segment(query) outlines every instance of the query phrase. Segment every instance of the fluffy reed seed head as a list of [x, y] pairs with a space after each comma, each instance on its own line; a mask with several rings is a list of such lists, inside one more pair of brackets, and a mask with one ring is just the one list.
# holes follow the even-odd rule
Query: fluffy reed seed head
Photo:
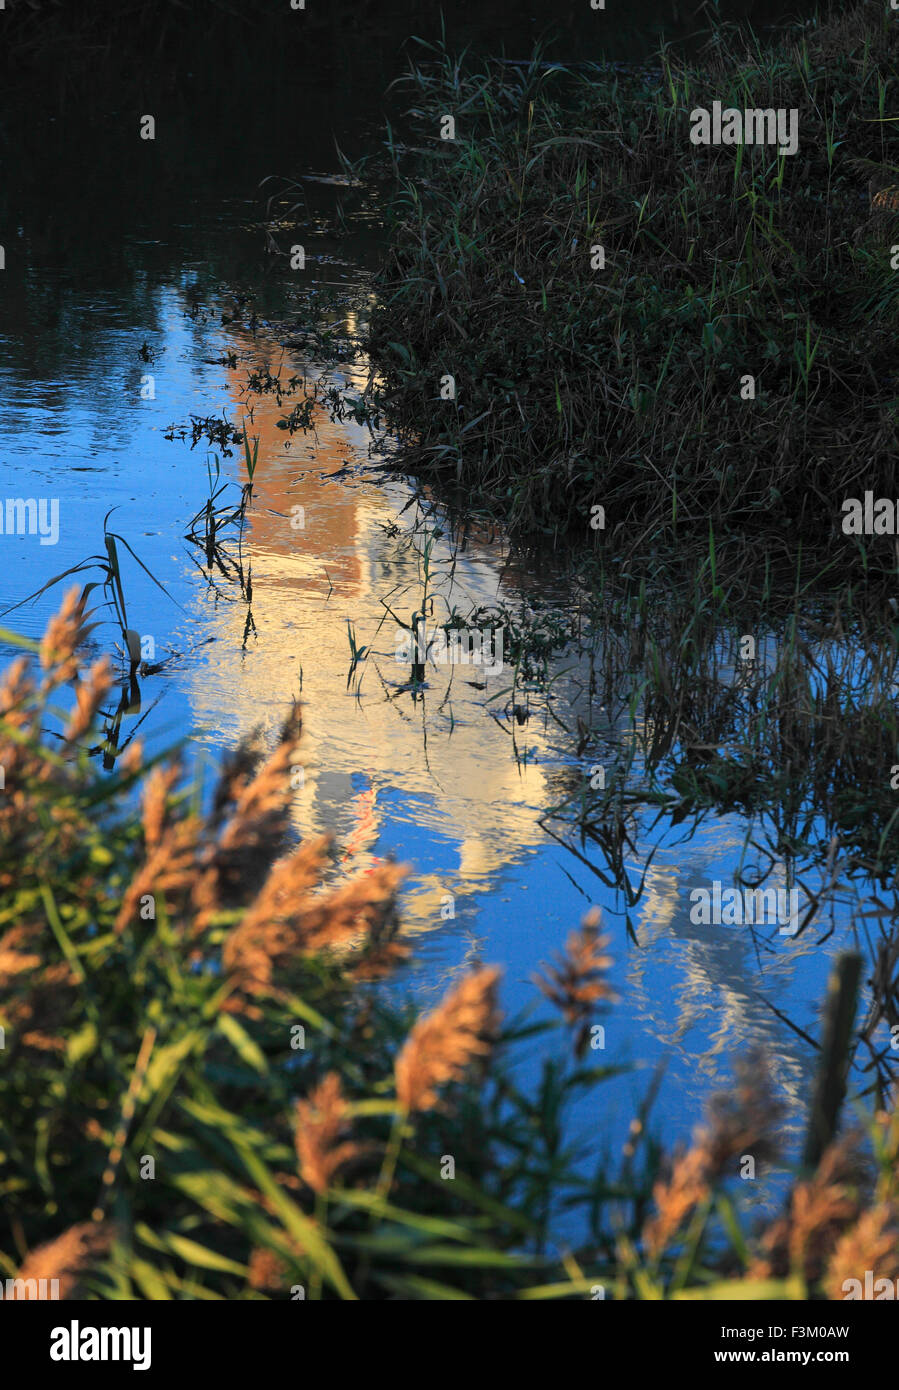
[[656, 1210], [654, 1215], [645, 1223], [643, 1231], [643, 1244], [653, 1258], [661, 1254], [681, 1228], [688, 1217], [710, 1194], [708, 1155], [702, 1143], [697, 1143], [688, 1150], [675, 1158], [669, 1179], [654, 1184], [653, 1194]]
[[114, 683], [112, 668], [107, 657], [103, 656], [90, 667], [85, 677], [75, 683], [75, 693], [76, 705], [64, 729], [64, 740], [67, 745], [75, 744], [90, 730], [94, 723], [98, 712]]
[[861, 1149], [861, 1134], [852, 1131], [826, 1148], [816, 1171], [811, 1177], [796, 1184], [791, 1196], [788, 1212], [775, 1220], [761, 1238], [761, 1254], [749, 1270], [751, 1277], [784, 1278], [792, 1271], [800, 1272], [809, 1284], [818, 1281], [841, 1235], [856, 1222], [863, 1211], [867, 1172]]
[[208, 825], [211, 841], [191, 893], [197, 934], [202, 933], [220, 909], [246, 905], [263, 889], [273, 858], [282, 850], [293, 794], [291, 771], [299, 756], [298, 742], [302, 731], [301, 708], [295, 701], [281, 729], [277, 745], [268, 758], [263, 760], [255, 738], [246, 739], [227, 761], [216, 787]]
[[294, 1139], [300, 1174], [309, 1187], [318, 1194], [323, 1194], [330, 1188], [335, 1172], [360, 1152], [360, 1145], [343, 1137], [348, 1127], [349, 1109], [343, 1094], [339, 1074], [331, 1071], [310, 1094], [308, 1099], [297, 1101]]
[[736, 1063], [736, 1083], [732, 1091], [717, 1093], [708, 1102], [706, 1122], [695, 1130], [690, 1148], [675, 1158], [668, 1178], [655, 1183], [653, 1190], [656, 1211], [643, 1228], [644, 1245], [653, 1257], [658, 1256], [678, 1232], [687, 1218], [710, 1194], [715, 1184], [727, 1176], [735, 1161], [747, 1155], [762, 1161], [773, 1158], [777, 1151], [775, 1131], [782, 1110], [773, 1097], [769, 1064], [761, 1053], [756, 1053]]
[[144, 785], [142, 801], [142, 821], [144, 836], [145, 851], [148, 856], [161, 844], [169, 818], [169, 800], [182, 774], [181, 764], [176, 760], [165, 766], [158, 765], [151, 769]]
[[602, 1002], [613, 1002], [617, 996], [603, 976], [613, 962], [604, 951], [612, 938], [599, 935], [601, 909], [595, 908], [585, 916], [580, 929], [569, 934], [563, 953], [557, 954], [555, 964], [542, 963], [542, 973], [537, 973], [532, 977], [539, 990], [561, 1011], [567, 1025], [581, 1028], [575, 1048], [580, 1052], [585, 1048], [591, 1019], [597, 1006]]
[[59, 1298], [66, 1299], [74, 1297], [84, 1274], [88, 1272], [108, 1250], [114, 1236], [114, 1229], [110, 1223], [84, 1222], [73, 1226], [56, 1238], [29, 1253], [16, 1276], [19, 1280], [59, 1279]]
[[430, 1110], [438, 1105], [438, 1088], [450, 1081], [460, 1079], [469, 1065], [476, 1059], [488, 1056], [501, 1020], [496, 999], [499, 972], [496, 968], [481, 967], [472, 971], [450, 990], [439, 1005], [415, 1024], [396, 1060], [395, 1075], [397, 1096], [402, 1109], [408, 1112]]
[[248, 1280], [250, 1287], [258, 1291], [265, 1291], [283, 1288], [287, 1280], [288, 1270], [286, 1262], [274, 1252], [262, 1247], [252, 1249], [248, 1267]]
[[34, 686], [28, 675], [28, 661], [26, 657], [18, 657], [6, 669], [0, 682], [0, 716], [14, 728], [21, 728], [27, 721], [28, 717], [23, 707], [29, 703], [34, 695]]
[[39, 646], [39, 659], [41, 667], [48, 673], [44, 685], [45, 692], [76, 677], [78, 670], [77, 650], [84, 638], [84, 597], [79, 595], [79, 587], [73, 586], [65, 595], [59, 612], [50, 618]]
[[895, 1285], [899, 1280], [899, 1213], [893, 1203], [881, 1202], [862, 1213], [854, 1224], [839, 1237], [828, 1263], [823, 1287], [831, 1300], [843, 1300], [846, 1296], [845, 1283], [851, 1279], [859, 1280], [864, 1290], [866, 1272], [871, 1271], [875, 1281], [886, 1278], [891, 1281], [895, 1293]]
[[224, 942], [222, 958], [225, 969], [241, 990], [249, 994], [265, 993], [273, 987], [277, 976], [304, 954], [347, 948], [376, 935], [382, 921], [392, 913], [394, 894], [407, 869], [388, 862], [329, 893], [315, 893], [325, 864], [328, 840], [324, 837], [302, 844], [297, 850], [274, 865], [257, 897]]

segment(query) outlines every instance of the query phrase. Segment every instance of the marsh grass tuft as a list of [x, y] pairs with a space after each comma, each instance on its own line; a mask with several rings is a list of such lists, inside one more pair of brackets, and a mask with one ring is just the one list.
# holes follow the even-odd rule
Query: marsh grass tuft
[[[881, 234], [894, 206], [882, 197], [872, 212], [867, 188], [872, 169], [889, 183], [897, 138], [883, 101], [899, 55], [899, 33], [877, 6], [859, 4], [832, 20], [805, 22], [766, 48], [750, 33], [721, 26], [700, 61], [661, 51], [652, 70], [602, 66], [512, 65], [426, 46], [399, 88], [410, 99], [413, 148], [390, 187], [391, 240], [372, 323], [371, 348], [384, 378], [380, 401], [405, 438], [402, 467], [465, 492], [516, 531], [603, 541], [590, 527], [592, 504], [604, 505], [615, 545], [701, 542], [709, 531], [771, 546], [801, 531], [820, 554], [835, 546], [854, 568], [865, 560], [840, 527], [843, 497], [894, 494], [897, 284]], [[714, 100], [743, 107], [748, 92], [754, 106], [800, 110], [800, 153], [788, 158], [767, 147], [696, 147], [689, 139], [689, 112]], [[894, 543], [878, 535], [864, 541], [871, 562], [895, 570]], [[458, 112], [457, 139], [439, 140], [440, 112]], [[439, 398], [444, 376], [455, 377], [455, 400]], [[755, 377], [756, 399], [740, 394], [745, 375]], [[597, 246], [604, 249], [605, 267], [593, 269]]]

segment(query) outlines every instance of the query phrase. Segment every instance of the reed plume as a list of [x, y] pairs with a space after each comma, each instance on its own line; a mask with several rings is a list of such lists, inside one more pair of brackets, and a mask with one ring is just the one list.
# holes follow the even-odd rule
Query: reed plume
[[[49, 695], [63, 682], [74, 681], [76, 703], [62, 736], [63, 752], [70, 753], [72, 742], [86, 732], [111, 682], [106, 662], [95, 663], [85, 681], [78, 680], [77, 650], [84, 637], [83, 603], [74, 588], [66, 596], [58, 613], [50, 619], [39, 647], [39, 662], [46, 674], [39, 691], [32, 680], [26, 657], [12, 661], [0, 681], [0, 755], [4, 784], [0, 802], [0, 838], [4, 851], [0, 868], [0, 890], [11, 890], [22, 884], [22, 868], [64, 859], [82, 842], [89, 824], [78, 793], [80, 770], [71, 759], [50, 751], [41, 739], [44, 712]], [[46, 814], [48, 798], [51, 802], [49, 818]]]
[[43, 952], [43, 929], [38, 923], [20, 923], [0, 937], [0, 1000], [6, 1023], [12, 1033], [12, 1045], [40, 1051], [63, 1051], [66, 1043], [61, 1035], [77, 982], [69, 964], [64, 961], [47, 961]]
[[861, 1150], [861, 1135], [852, 1131], [825, 1149], [815, 1174], [794, 1186], [787, 1213], [774, 1221], [764, 1233], [760, 1243], [761, 1253], [750, 1269], [750, 1277], [783, 1278], [792, 1272], [799, 1272], [812, 1285], [820, 1279], [841, 1235], [857, 1221], [865, 1205], [866, 1169]]
[[711, 1191], [710, 1170], [707, 1150], [700, 1140], [674, 1159], [669, 1178], [654, 1185], [653, 1194], [656, 1212], [643, 1226], [643, 1243], [650, 1255], [655, 1258], [662, 1253], [694, 1210], [709, 1196]]
[[823, 1285], [829, 1299], [842, 1301], [846, 1296], [845, 1283], [851, 1279], [859, 1280], [864, 1289], [866, 1272], [870, 1271], [875, 1281], [886, 1278], [891, 1281], [893, 1295], [899, 1278], [899, 1213], [892, 1203], [882, 1202], [861, 1213], [856, 1222], [839, 1237], [828, 1263]]
[[77, 651], [85, 636], [84, 610], [85, 596], [80, 596], [78, 587], [74, 586], [65, 594], [59, 611], [50, 618], [39, 646], [39, 659], [41, 667], [47, 672], [43, 687], [45, 694], [59, 685], [75, 679], [78, 673]]
[[242, 991], [253, 996], [271, 991], [277, 977], [301, 956], [365, 943], [392, 912], [395, 892], [406, 871], [404, 867], [387, 862], [329, 893], [315, 894], [326, 859], [328, 840], [324, 837], [305, 843], [273, 867], [255, 902], [250, 905], [240, 923], [228, 934], [221, 954], [225, 969]]
[[28, 1254], [16, 1277], [21, 1280], [55, 1279], [59, 1281], [59, 1299], [71, 1299], [79, 1292], [83, 1278], [107, 1251], [115, 1234], [113, 1226], [108, 1223], [84, 1222], [71, 1227], [54, 1240], [39, 1247]]
[[266, 1248], [258, 1247], [251, 1251], [248, 1268], [248, 1281], [251, 1287], [258, 1291], [271, 1291], [284, 1288], [289, 1271], [286, 1262], [274, 1252]]
[[112, 669], [107, 657], [103, 656], [90, 667], [85, 677], [77, 682], [75, 688], [76, 705], [64, 729], [64, 742], [69, 745], [77, 743], [92, 727], [98, 713], [114, 682]]
[[7, 668], [0, 683], [0, 715], [8, 726], [15, 729], [20, 729], [28, 722], [28, 717], [23, 708], [34, 696], [35, 688], [28, 675], [28, 658], [20, 657], [15, 659]]
[[145, 782], [142, 803], [142, 822], [144, 837], [145, 853], [151, 853], [159, 847], [169, 819], [169, 800], [180, 778], [182, 770], [177, 760], [165, 766], [155, 766], [149, 773]]
[[297, 1101], [294, 1139], [300, 1174], [309, 1187], [318, 1194], [324, 1194], [331, 1185], [335, 1173], [360, 1152], [360, 1145], [343, 1137], [348, 1125], [349, 1108], [343, 1095], [339, 1074], [331, 1071], [310, 1094], [308, 1099]]
[[277, 744], [268, 758], [264, 758], [255, 735], [245, 740], [226, 761], [215, 790], [207, 825], [209, 844], [194, 883], [192, 898], [196, 934], [201, 934], [220, 910], [246, 905], [260, 892], [269, 876], [271, 863], [283, 847], [293, 794], [291, 771], [298, 759], [302, 722], [300, 705], [295, 701], [281, 728]]
[[[35, 692], [27, 673], [27, 660], [21, 657], [9, 665], [0, 684], [0, 720], [6, 736], [0, 736], [0, 760], [4, 773], [4, 790], [0, 800], [0, 830], [4, 846], [10, 850], [5, 857], [11, 866], [18, 857], [14, 847], [25, 843], [33, 817], [24, 790], [25, 784], [34, 777], [41, 781], [41, 766], [28, 741], [23, 741], [31, 731], [27, 726], [33, 721], [31, 708]], [[0, 875], [0, 884], [7, 886], [14, 880], [5, 870]]]
[[556, 955], [556, 965], [542, 963], [543, 974], [537, 973], [533, 978], [539, 989], [562, 1013], [567, 1025], [578, 1029], [575, 1041], [575, 1051], [580, 1056], [586, 1049], [591, 1021], [598, 1003], [612, 1001], [617, 997], [603, 976], [613, 959], [604, 953], [611, 937], [599, 935], [601, 909], [595, 908], [584, 917], [580, 930], [570, 933], [563, 953]]
[[167, 895], [173, 900], [166, 905], [171, 912], [174, 901], [185, 900], [195, 881], [197, 869], [196, 855], [202, 827], [199, 818], [192, 817], [176, 822], [167, 829], [135, 874], [124, 895], [113, 928], [118, 935], [134, 921], [140, 900], [145, 897], [162, 898], [165, 904]]
[[736, 1084], [733, 1091], [719, 1093], [711, 1098], [707, 1107], [707, 1121], [695, 1130], [690, 1148], [674, 1158], [668, 1178], [658, 1181], [652, 1189], [656, 1212], [644, 1225], [643, 1241], [650, 1254], [657, 1258], [680, 1230], [687, 1217], [710, 1196], [715, 1185], [730, 1174], [735, 1160], [747, 1155], [764, 1162], [776, 1155], [775, 1128], [781, 1111], [773, 1097], [769, 1066], [763, 1056], [757, 1053], [736, 1063]]
[[450, 1081], [459, 1080], [472, 1062], [489, 1054], [499, 1028], [500, 1017], [496, 998], [499, 972], [496, 968], [481, 967], [472, 971], [450, 990], [439, 1005], [415, 1024], [396, 1060], [395, 1075], [397, 1098], [402, 1109], [408, 1112], [429, 1110], [438, 1105], [438, 1088]]

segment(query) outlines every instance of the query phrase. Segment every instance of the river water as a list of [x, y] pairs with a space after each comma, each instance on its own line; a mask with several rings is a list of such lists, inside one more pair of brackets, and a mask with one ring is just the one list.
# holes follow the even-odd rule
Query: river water
[[[165, 596], [127, 552], [121, 551], [129, 622], [154, 644], [157, 672], [141, 680], [140, 703], [120, 721], [119, 745], [138, 732], [151, 751], [182, 738], [204, 765], [259, 725], [271, 735], [294, 695], [304, 701], [306, 772], [293, 812], [300, 833], [332, 832], [344, 871], [360, 872], [389, 853], [412, 866], [401, 915], [416, 948], [414, 963], [389, 987], [426, 1005], [476, 958], [503, 965], [506, 1010], [542, 1009], [530, 978], [594, 903], [603, 908], [619, 1002], [607, 1013], [604, 1061], [630, 1069], [601, 1091], [602, 1113], [581, 1115], [591, 1147], [619, 1153], [632, 1112], [660, 1063], [667, 1069], [653, 1117], [668, 1145], [689, 1133], [708, 1091], [727, 1082], [734, 1057], [759, 1043], [770, 1051], [794, 1127], [799, 1125], [815, 1057], [789, 1022], [813, 1032], [831, 955], [846, 939], [838, 929], [826, 944], [691, 923], [689, 888], [733, 881], [746, 830], [737, 816], [713, 820], [688, 841], [664, 823], [639, 904], [630, 908], [590, 870], [591, 851], [543, 819], [567, 780], [590, 764], [572, 733], [589, 703], [589, 658], [573, 649], [554, 656], [551, 710], [537, 691], [509, 696], [509, 670], [485, 678], [475, 667], [432, 668], [424, 691], [412, 689], [396, 656], [397, 616], [406, 622], [421, 605], [426, 547], [435, 614], [500, 605], [538, 615], [569, 613], [573, 588], [563, 566], [523, 567], [502, 535], [473, 527], [464, 548], [454, 544], [439, 509], [422, 507], [408, 482], [376, 470], [385, 444], [365, 426], [318, 409], [308, 431], [279, 428], [293, 401], [252, 389], [253, 373], [315, 381], [327, 356], [336, 385], [361, 390], [369, 368], [353, 344], [364, 327], [381, 235], [376, 190], [348, 188], [333, 143], [355, 156], [379, 142], [380, 93], [391, 73], [356, 43], [317, 70], [231, 74], [216, 85], [187, 67], [156, 90], [94, 110], [85, 96], [12, 113], [3, 149], [2, 225], [7, 267], [0, 278], [0, 450], [4, 496], [59, 498], [60, 534], [52, 547], [33, 536], [3, 536], [0, 608], [17, 603], [58, 573], [101, 551], [104, 515], [166, 590]], [[252, 602], [184, 536], [206, 499], [213, 455], [234, 502], [247, 477], [242, 444], [190, 440], [191, 417], [219, 417], [259, 441], [255, 491], [241, 548], [252, 578]], [[1, 620], [27, 635], [39, 634], [61, 587]], [[156, 141], [139, 140], [138, 116], [154, 111]], [[293, 271], [286, 250], [303, 243], [306, 269]], [[520, 1067], [536, 1077], [542, 1052], [536, 1043]], [[110, 624], [94, 637], [108, 651], [116, 634]], [[308, 334], [331, 331], [326, 351]], [[366, 652], [352, 671], [351, 641]]]

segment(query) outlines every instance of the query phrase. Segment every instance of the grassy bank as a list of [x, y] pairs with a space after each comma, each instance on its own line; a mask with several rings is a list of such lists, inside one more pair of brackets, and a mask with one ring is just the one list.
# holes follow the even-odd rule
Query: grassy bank
[[[427, 47], [405, 82], [411, 135], [392, 139], [391, 246], [370, 337], [390, 409], [407, 442], [406, 465], [487, 504], [512, 530], [605, 537], [630, 544], [729, 534], [774, 545], [802, 536], [808, 551], [840, 549], [853, 561], [864, 543], [869, 563], [896, 564], [892, 536], [857, 539], [843, 535], [841, 504], [846, 497], [893, 496], [896, 441], [894, 341], [898, 287], [888, 248], [899, 232], [899, 217], [871, 199], [899, 179], [893, 118], [899, 34], [894, 15], [871, 0], [830, 21], [797, 26], [771, 48], [723, 28], [696, 64], [663, 52], [649, 69], [563, 68], [461, 60]], [[783, 156], [773, 147], [691, 144], [690, 112], [723, 106], [797, 109], [799, 153]], [[590, 529], [597, 505], [605, 508], [605, 531]], [[455, 139], [441, 139], [443, 117], [455, 119]]]
[[[895, 1277], [899, 1125], [884, 1110], [867, 1129], [830, 1143], [815, 1170], [797, 1171], [784, 1214], [760, 1229], [742, 1210], [738, 1180], [749, 1153], [764, 1176], [777, 1161], [777, 1116], [763, 1065], [741, 1063], [732, 1092], [714, 1101], [689, 1150], [664, 1160], [644, 1112], [617, 1172], [596, 1171], [592, 1153], [582, 1151], [565, 1117], [577, 1097], [604, 1084], [612, 1064], [593, 1050], [595, 1020], [614, 1007], [606, 980], [606, 942], [591, 917], [534, 984], [557, 1010], [558, 1023], [504, 1023], [497, 1006], [497, 971], [480, 965], [458, 980], [436, 1008], [419, 1020], [383, 1005], [370, 982], [400, 968], [407, 953], [393, 903], [403, 870], [390, 862], [358, 880], [338, 876], [322, 841], [293, 843], [287, 814], [302, 755], [298, 711], [293, 711], [272, 751], [243, 747], [223, 768], [206, 810], [174, 760], [148, 766], [132, 744], [110, 778], [96, 767], [105, 742], [98, 720], [114, 685], [106, 658], [81, 669], [86, 616], [72, 593], [29, 663], [14, 662], [0, 684], [0, 933], [0, 1151], [0, 1269], [6, 1278], [59, 1278], [62, 1297], [165, 1299], [320, 1298], [502, 1299], [718, 1297], [842, 1297], [842, 1280], [867, 1268]], [[535, 1029], [559, 1028], [558, 1044], [534, 1092], [519, 1091], [512, 1059]]]

